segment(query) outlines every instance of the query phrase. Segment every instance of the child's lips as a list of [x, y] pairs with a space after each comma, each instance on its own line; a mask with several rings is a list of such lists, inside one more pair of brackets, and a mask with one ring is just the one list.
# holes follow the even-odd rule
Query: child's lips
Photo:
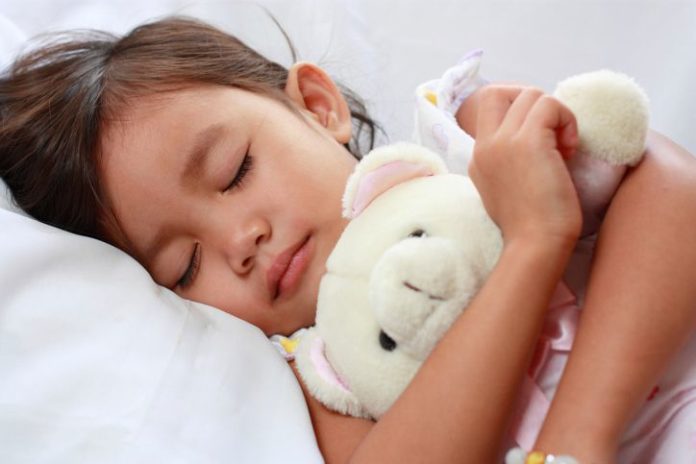
[[267, 272], [267, 284], [270, 296], [274, 300], [283, 295], [287, 295], [295, 288], [303, 276], [309, 262], [310, 253], [309, 235], [288, 248], [277, 256], [270, 267]]

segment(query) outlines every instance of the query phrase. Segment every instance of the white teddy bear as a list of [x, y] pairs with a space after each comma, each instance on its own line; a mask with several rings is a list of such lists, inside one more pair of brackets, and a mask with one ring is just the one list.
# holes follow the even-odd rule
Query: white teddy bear
[[[502, 246], [501, 233], [487, 214], [472, 182], [466, 176], [449, 174], [439, 156], [420, 146], [401, 143], [375, 149], [361, 161], [348, 181], [343, 200], [344, 215], [351, 219], [327, 261], [327, 271], [321, 281], [315, 325], [301, 338], [296, 355], [297, 367], [311, 394], [332, 410], [360, 417], [378, 419], [404, 390], [434, 346], [480, 288], [498, 259]], [[580, 148], [569, 164], [583, 206], [585, 235], [594, 232], [628, 165], [635, 165], [642, 157], [648, 125], [647, 99], [641, 89], [628, 77], [608, 71], [601, 71], [571, 78], [559, 84], [556, 94], [576, 115], [580, 136]]]

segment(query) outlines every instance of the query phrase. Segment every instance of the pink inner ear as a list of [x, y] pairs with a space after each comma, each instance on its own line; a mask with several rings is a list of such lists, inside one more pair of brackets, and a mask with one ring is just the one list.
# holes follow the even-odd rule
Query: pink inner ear
[[351, 218], [357, 217], [376, 197], [397, 184], [419, 177], [423, 177], [433, 175], [432, 170], [426, 165], [401, 161], [395, 161], [383, 165], [371, 172], [365, 175], [361, 178], [357, 187], [356, 192], [351, 211]]

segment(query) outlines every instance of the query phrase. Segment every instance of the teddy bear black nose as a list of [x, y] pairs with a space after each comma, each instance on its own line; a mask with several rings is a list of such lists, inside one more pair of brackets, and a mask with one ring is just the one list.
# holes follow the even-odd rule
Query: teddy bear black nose
[[417, 229], [415, 230], [409, 234], [409, 237], [423, 237], [427, 235], [425, 231], [422, 229]]
[[380, 331], [379, 337], [379, 341], [382, 348], [387, 351], [393, 351], [396, 347], [397, 346], [396, 342], [383, 331]]

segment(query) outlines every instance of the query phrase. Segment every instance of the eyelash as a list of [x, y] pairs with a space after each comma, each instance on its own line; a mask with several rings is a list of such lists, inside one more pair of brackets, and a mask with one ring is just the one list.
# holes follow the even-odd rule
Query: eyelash
[[193, 251], [189, 265], [184, 273], [181, 277], [176, 283], [176, 287], [181, 289], [185, 289], [189, 287], [195, 278], [197, 274], [200, 267], [201, 257], [200, 243], [196, 243]]
[[[176, 283], [176, 287], [182, 289], [188, 288], [194, 280], [200, 267], [201, 255], [200, 244], [196, 242], [190, 261], [189, 265], [182, 276]], [[243, 181], [248, 173], [251, 171], [253, 164], [253, 159], [248, 151], [245, 155], [239, 168], [231, 182], [225, 187], [224, 191], [226, 192], [241, 186]]]
[[239, 168], [231, 182], [225, 187], [224, 191], [226, 192], [235, 188], [241, 186], [246, 176], [251, 170], [253, 166], [253, 158], [248, 151], [245, 155]]

